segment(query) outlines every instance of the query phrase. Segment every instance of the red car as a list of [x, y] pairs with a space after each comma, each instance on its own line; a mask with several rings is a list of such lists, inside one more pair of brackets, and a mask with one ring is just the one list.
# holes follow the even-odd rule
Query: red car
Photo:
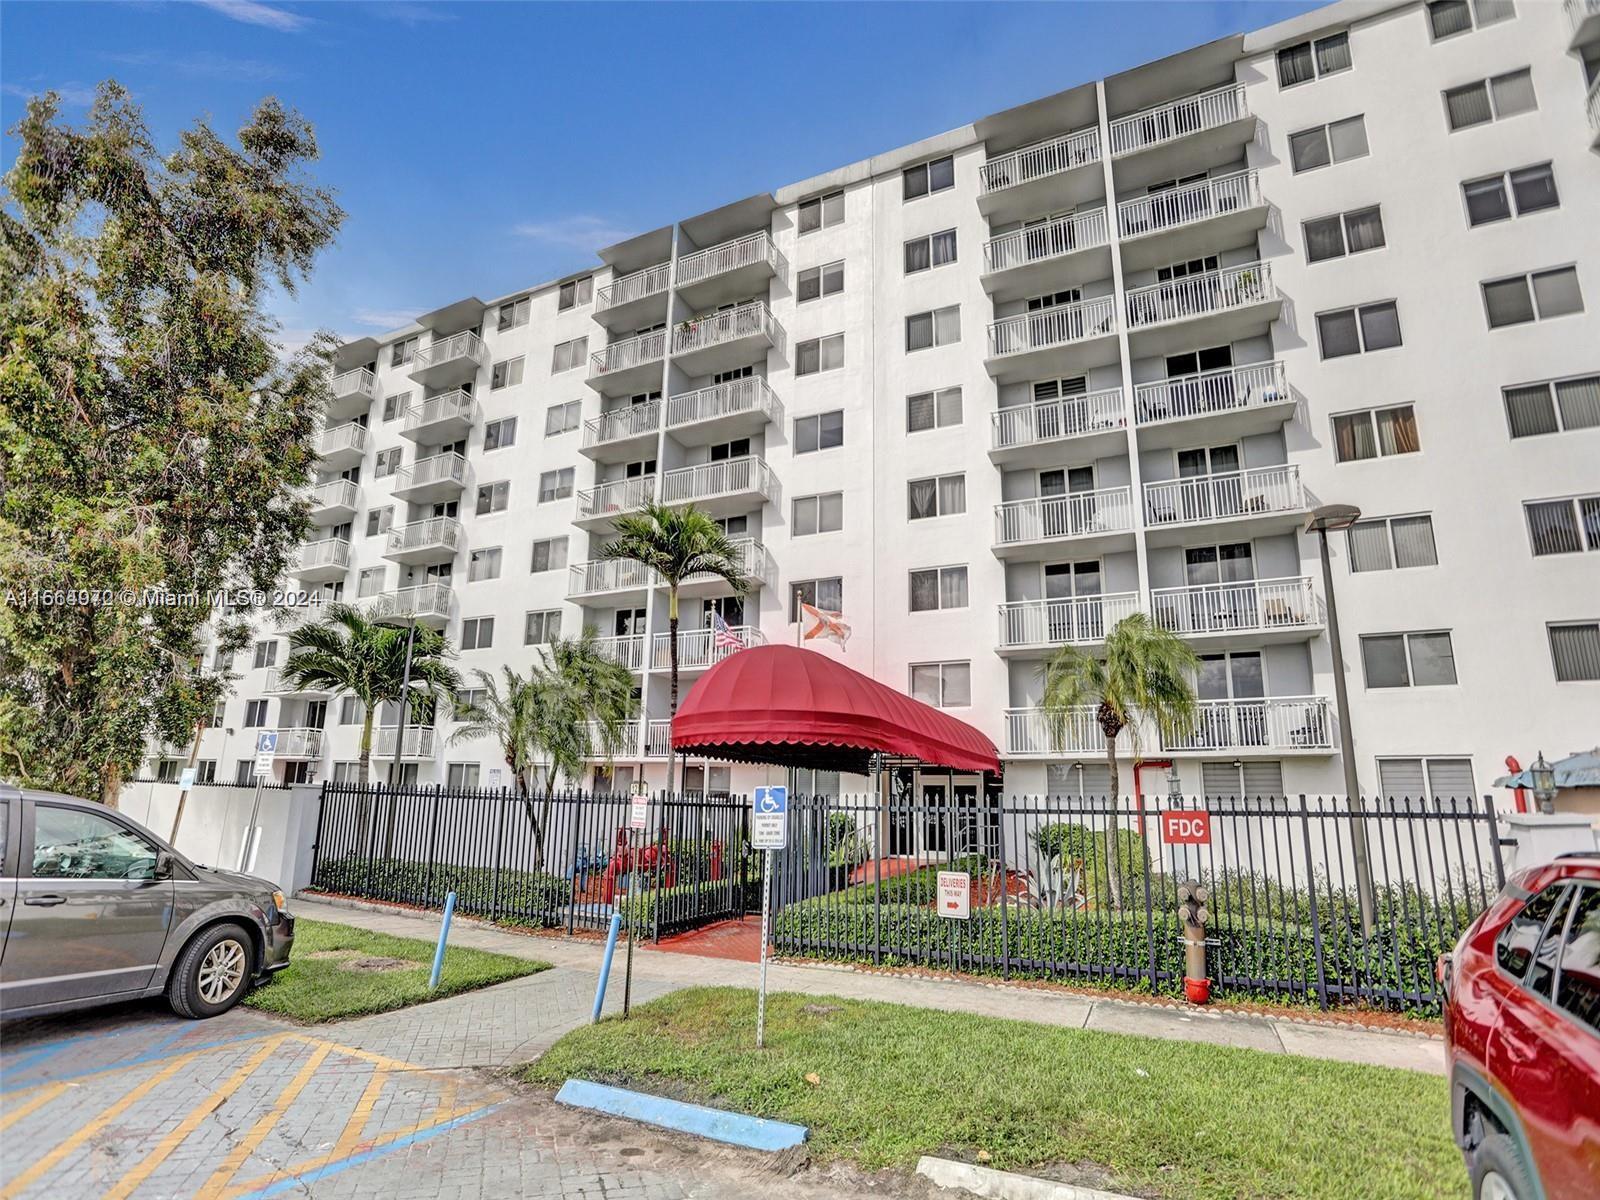
[[1440, 959], [1452, 1100], [1453, 1133], [1465, 1157], [1476, 1200], [1594, 1200], [1600, 1196], [1600, 853], [1571, 855], [1515, 875], [1490, 907], [1471, 924], [1452, 953]]

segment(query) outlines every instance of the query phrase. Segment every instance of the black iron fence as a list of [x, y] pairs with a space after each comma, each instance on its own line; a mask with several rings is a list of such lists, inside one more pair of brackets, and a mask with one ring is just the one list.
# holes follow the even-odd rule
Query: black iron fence
[[456, 891], [459, 912], [498, 921], [573, 931], [606, 927], [613, 912], [631, 915], [640, 934], [655, 937], [740, 914], [759, 901], [759, 866], [748, 847], [748, 803], [742, 798], [687, 794], [650, 796], [645, 829], [630, 829], [631, 796], [574, 791], [519, 796], [507, 789], [467, 790], [427, 787], [395, 790], [329, 783], [323, 786], [311, 886], [327, 892], [424, 907], [441, 907], [447, 892]]
[[[1353, 810], [1342, 798], [1092, 800], [1068, 797], [1024, 798], [936, 787], [881, 802], [876, 796], [791, 799], [789, 842], [775, 864], [773, 946], [779, 954], [1024, 977], [1095, 981], [1167, 994], [1182, 989], [1185, 944], [1177, 889], [1188, 880], [1206, 886], [1206, 972], [1221, 995], [1311, 1000], [1324, 1007], [1358, 1001], [1393, 1009], [1434, 1009], [1440, 1003], [1434, 964], [1504, 883], [1492, 800], [1364, 801]], [[940, 871], [966, 875], [967, 916], [940, 905]]]

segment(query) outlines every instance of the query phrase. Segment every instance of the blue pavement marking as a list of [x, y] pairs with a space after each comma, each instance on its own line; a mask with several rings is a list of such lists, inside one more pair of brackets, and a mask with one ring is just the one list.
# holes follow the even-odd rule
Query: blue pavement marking
[[23, 1083], [14, 1086], [0, 1087], [0, 1097], [32, 1089], [46, 1083], [58, 1082], [117, 1071], [146, 1063], [166, 1061], [196, 1051], [215, 1048], [245, 1041], [256, 1040], [272, 1035], [275, 1031], [265, 1030], [254, 1033], [239, 1035], [193, 1046], [185, 1046], [175, 1052], [166, 1054], [150, 1052], [110, 1065], [86, 1069]]
[[[21, 1051], [15, 1057], [8, 1059], [0, 1058], [0, 1070], [15, 1071], [52, 1056], [61, 1050], [76, 1044], [118, 1037], [134, 1032], [147, 1026], [125, 1026], [102, 1033], [79, 1035], [36, 1044]], [[176, 1022], [187, 1028], [190, 1022]], [[159, 1028], [171, 1023], [162, 1023]], [[183, 1035], [181, 1030], [176, 1036]]]
[[777, 1151], [800, 1145], [807, 1139], [808, 1131], [804, 1126], [725, 1111], [577, 1079], [568, 1079], [557, 1094], [557, 1102], [593, 1110], [748, 1148]]

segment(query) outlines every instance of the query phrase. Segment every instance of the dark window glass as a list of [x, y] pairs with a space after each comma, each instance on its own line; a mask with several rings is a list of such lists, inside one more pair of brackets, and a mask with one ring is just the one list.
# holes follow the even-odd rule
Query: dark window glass
[[1564, 889], [1564, 884], [1555, 884], [1530, 899], [1500, 934], [1496, 944], [1496, 955], [1499, 966], [1520, 982], [1532, 959], [1541, 934]]
[[1572, 909], [1559, 957], [1559, 975], [1556, 994], [1556, 1004], [1593, 1029], [1600, 1030], [1600, 888], [1584, 887], [1580, 891]]

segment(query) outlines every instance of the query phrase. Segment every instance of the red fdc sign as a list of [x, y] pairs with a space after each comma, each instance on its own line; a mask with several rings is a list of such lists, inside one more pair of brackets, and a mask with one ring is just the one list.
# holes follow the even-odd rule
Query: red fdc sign
[[1165, 810], [1161, 815], [1162, 840], [1169, 844], [1209, 844], [1211, 839], [1209, 814], [1203, 811], [1187, 810]]

